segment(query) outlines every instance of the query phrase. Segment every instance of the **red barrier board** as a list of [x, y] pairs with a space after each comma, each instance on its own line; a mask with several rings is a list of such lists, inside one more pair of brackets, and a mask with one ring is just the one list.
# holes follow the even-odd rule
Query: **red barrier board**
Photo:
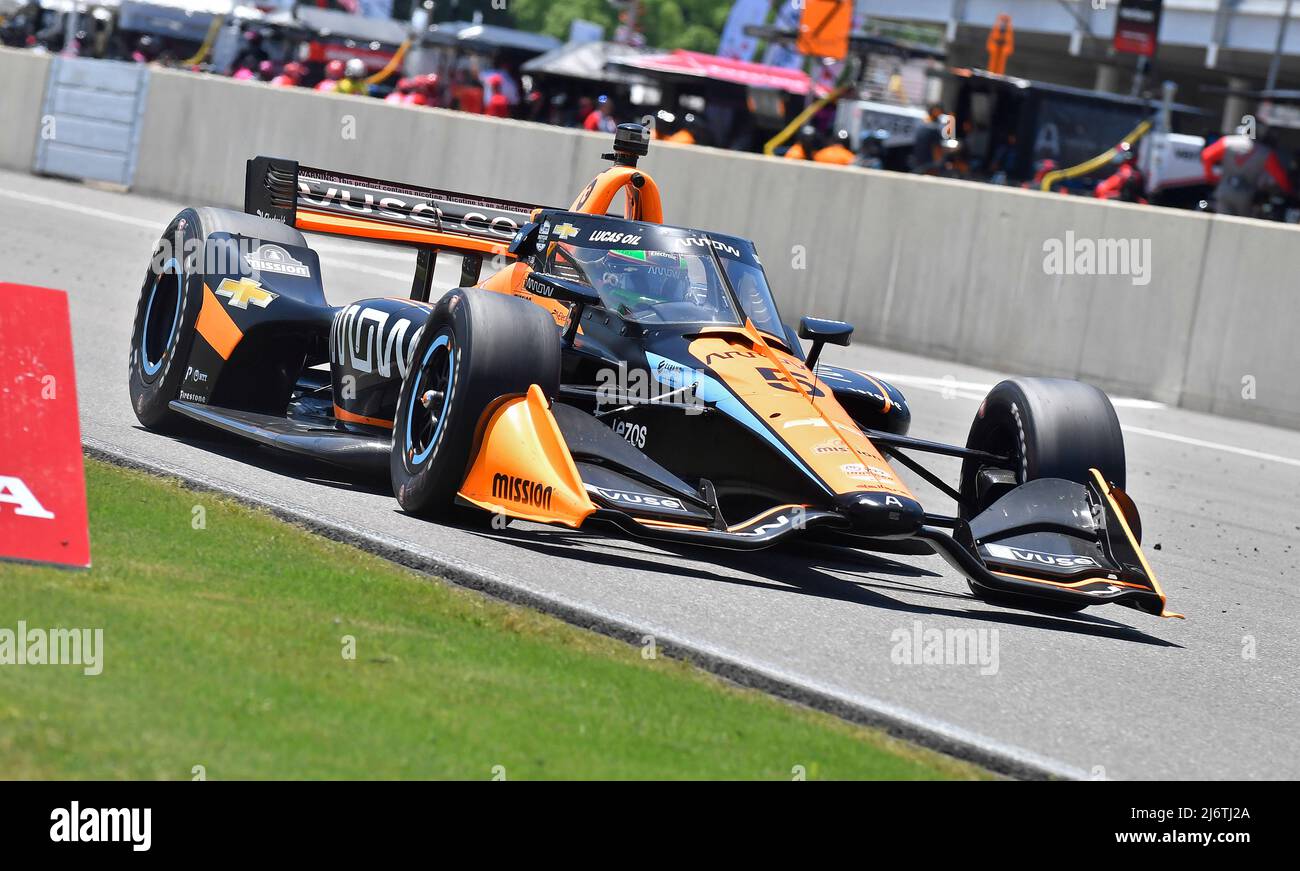
[[59, 290], [0, 283], [0, 559], [88, 567], [90, 556], [85, 485], [67, 294]]

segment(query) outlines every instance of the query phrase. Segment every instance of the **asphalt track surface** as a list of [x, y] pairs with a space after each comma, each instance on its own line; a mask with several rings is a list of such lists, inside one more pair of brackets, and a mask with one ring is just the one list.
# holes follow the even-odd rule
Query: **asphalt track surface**
[[[0, 280], [57, 287], [70, 293], [83, 437], [89, 446], [234, 492], [408, 562], [632, 639], [646, 634], [722, 673], [916, 738], [1016, 773], [1085, 778], [1300, 778], [1300, 698], [1297, 692], [1297, 562], [1300, 545], [1300, 433], [1119, 398], [1128, 451], [1129, 491], [1142, 510], [1148, 556], [1181, 620], [1164, 620], [1110, 605], [1064, 618], [986, 605], [970, 596], [964, 580], [937, 557], [888, 557], [800, 544], [752, 554], [680, 548], [668, 550], [631, 541], [516, 522], [499, 533], [436, 525], [404, 515], [383, 488], [259, 448], [161, 437], [139, 428], [128, 403], [126, 361], [135, 302], [153, 242], [180, 204], [0, 172]], [[962, 442], [982, 395], [1003, 374], [860, 345], [827, 351], [827, 359], [892, 378], [906, 391], [914, 411], [913, 436]], [[408, 292], [412, 255], [336, 240], [316, 240], [331, 302]], [[978, 629], [996, 666], [900, 664], [895, 648], [918, 631]], [[921, 501], [945, 512], [952, 506], [904, 469]], [[934, 464], [951, 475], [956, 462]]]

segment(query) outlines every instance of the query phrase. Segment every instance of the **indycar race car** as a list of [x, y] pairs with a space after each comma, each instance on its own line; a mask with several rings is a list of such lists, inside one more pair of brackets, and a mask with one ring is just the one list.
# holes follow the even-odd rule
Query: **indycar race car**
[[[1125, 487], [1125, 453], [1119, 421], [1104, 392], [1073, 380], [1022, 378], [999, 383], [981, 405], [964, 447], [909, 437], [910, 412], [903, 394], [880, 378], [818, 362], [825, 344], [848, 344], [851, 325], [804, 317], [796, 331], [782, 321], [752, 242], [735, 236], [664, 224], [659, 188], [637, 162], [648, 152], [649, 134], [639, 125], [622, 125], [610, 161], [566, 210], [329, 172], [266, 156], [248, 160], [244, 212], [187, 207], [166, 228], [145, 278], [134, 323], [129, 368], [131, 402], [147, 429], [181, 431], [197, 422], [264, 445], [386, 477], [405, 512], [446, 520], [504, 517], [585, 529], [602, 528], [653, 540], [740, 549], [764, 548], [798, 535], [867, 550], [939, 554], [964, 575], [980, 598], [1019, 607], [1065, 611], [1111, 602], [1167, 617], [1164, 594], [1140, 548], [1141, 522]], [[325, 302], [318, 259], [302, 230], [414, 247], [417, 262], [409, 298], [375, 298], [337, 307]], [[906, 466], [956, 502], [952, 515], [924, 509], [889, 463]], [[460, 287], [432, 299], [434, 267], [440, 255], [460, 257]], [[960, 481], [953, 487], [916, 461], [915, 451], [961, 458]], [[623, 198], [623, 216], [607, 215], [616, 195]], [[482, 279], [485, 259], [499, 267]]]

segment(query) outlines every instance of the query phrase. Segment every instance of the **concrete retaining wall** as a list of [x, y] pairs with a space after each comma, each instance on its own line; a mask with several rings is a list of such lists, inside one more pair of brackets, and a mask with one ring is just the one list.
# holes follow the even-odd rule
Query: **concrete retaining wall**
[[[1300, 428], [1300, 345], [1288, 334], [1300, 320], [1300, 301], [1292, 288], [1300, 265], [1300, 228], [1253, 221], [1047, 195], [977, 184], [784, 161], [701, 148], [656, 145], [643, 165], [659, 181], [668, 221], [754, 238], [788, 321], [808, 313], [853, 321], [862, 341], [1017, 373], [1079, 377], [1113, 392]], [[159, 70], [151, 82], [135, 188], [144, 192], [202, 204], [241, 205], [244, 160], [260, 152], [342, 171], [560, 206], [566, 205], [598, 169], [609, 137], [444, 111], [393, 106], [365, 98], [319, 94]], [[1137, 286], [1130, 275], [1057, 275], [1044, 270], [1044, 242], [1073, 238], [1150, 240], [1150, 283]], [[0, 160], [16, 166], [23, 154], [11, 141], [32, 128], [24, 101], [18, 132], [0, 131]], [[1245, 376], [1254, 377], [1256, 399], [1241, 395]], [[0, 54], [0, 72], [13, 60]]]
[[30, 171], [40, 133], [43, 100], [49, 75], [50, 55], [0, 48], [0, 168]]

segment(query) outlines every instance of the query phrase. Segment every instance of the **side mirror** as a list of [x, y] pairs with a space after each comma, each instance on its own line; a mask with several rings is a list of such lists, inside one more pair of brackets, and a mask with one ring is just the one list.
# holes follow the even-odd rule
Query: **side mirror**
[[545, 273], [530, 272], [524, 282], [524, 289], [533, 294], [573, 304], [568, 325], [563, 334], [563, 340], [566, 345], [572, 344], [586, 306], [601, 306], [601, 300], [595, 289], [585, 284]]
[[815, 367], [823, 346], [828, 343], [843, 346], [849, 345], [854, 328], [851, 324], [840, 321], [803, 317], [800, 322], [798, 333], [799, 337], [814, 342], [805, 362], [809, 368]]
[[524, 283], [524, 289], [533, 294], [564, 302], [582, 305], [601, 305], [601, 300], [595, 289], [588, 285], [575, 281], [544, 273], [534, 272], [529, 273]]

